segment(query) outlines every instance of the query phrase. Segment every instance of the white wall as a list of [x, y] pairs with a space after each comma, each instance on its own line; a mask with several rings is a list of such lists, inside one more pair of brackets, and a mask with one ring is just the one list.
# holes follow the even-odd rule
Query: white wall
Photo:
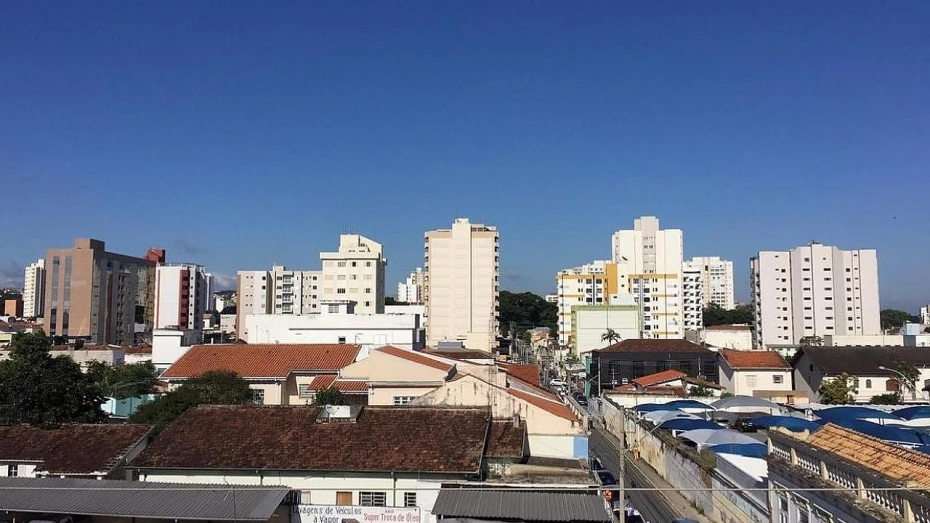
[[714, 347], [738, 350], [752, 350], [752, 333], [750, 329], [716, 329], [708, 328], [703, 330], [703, 339], [706, 344]]
[[904, 336], [900, 335], [890, 335], [879, 334], [875, 335], [828, 335], [823, 337], [824, 346], [904, 346]]
[[622, 340], [639, 338], [639, 313], [636, 307], [629, 308], [620, 306], [612, 307], [583, 307], [575, 306], [573, 311], [572, 340], [574, 349], [579, 356], [588, 352], [605, 347], [610, 344], [600, 340], [604, 333], [609, 329], [615, 331]]
[[184, 331], [170, 330], [153, 330], [152, 355], [152, 361], [158, 371], [165, 370], [173, 364], [190, 349], [190, 344], [185, 345], [185, 335]]
[[366, 345], [373, 347], [389, 345], [410, 350], [420, 350], [424, 347], [420, 339], [419, 315], [381, 314], [322, 314], [300, 315], [275, 315], [268, 314], [246, 316], [246, 329], [250, 343], [339, 343], [341, 338], [343, 343]]
[[16, 466], [17, 473], [16, 477], [32, 478], [36, 477], [36, 473], [37, 463], [19, 463], [12, 461], [0, 462], [0, 477], [10, 477], [9, 471], [12, 464]]

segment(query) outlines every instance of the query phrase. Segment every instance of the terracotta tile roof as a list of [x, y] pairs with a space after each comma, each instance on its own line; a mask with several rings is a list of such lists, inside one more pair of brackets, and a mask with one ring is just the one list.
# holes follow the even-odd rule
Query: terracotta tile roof
[[641, 387], [647, 387], [681, 379], [686, 377], [687, 375], [683, 372], [675, 370], [666, 370], [660, 372], [637, 378], [632, 380], [633, 383]]
[[42, 429], [27, 425], [0, 426], [0, 461], [41, 461], [36, 470], [56, 475], [106, 474], [128, 450], [147, 437], [153, 427], [148, 425], [116, 424], [78, 424], [63, 426], [57, 429]]
[[744, 351], [725, 349], [721, 349], [719, 352], [721, 356], [732, 369], [741, 369], [745, 368], [760, 369], [790, 369], [790, 367], [776, 351]]
[[245, 378], [283, 378], [293, 371], [328, 372], [337, 371], [354, 362], [360, 349], [359, 345], [331, 344], [212, 344], [194, 346], [162, 375], [162, 378], [188, 378], [197, 376], [212, 370], [230, 370]]
[[526, 425], [525, 421], [521, 421], [518, 426], [514, 425], [513, 421], [507, 420], [496, 420], [491, 423], [485, 455], [489, 457], [504, 458], [522, 458], [524, 454], [526, 439]]
[[890, 444], [877, 439], [830, 423], [816, 431], [807, 438], [807, 443], [821, 450], [833, 453], [847, 460], [899, 482], [916, 482], [920, 488], [930, 488], [930, 455], [917, 451]]
[[596, 350], [595, 352], [602, 353], [621, 353], [625, 352], [636, 353], [710, 353], [711, 351], [706, 348], [682, 339], [627, 339], [607, 347]]
[[422, 353], [445, 358], [458, 360], [465, 359], [494, 359], [494, 354], [488, 352], [469, 350], [451, 350], [427, 349]]
[[147, 345], [139, 345], [141, 346], [127, 347], [124, 349], [126, 354], [152, 354], [152, 347]]
[[377, 351], [423, 365], [425, 365], [439, 370], [448, 371], [452, 369], [453, 365], [425, 356], [419, 353], [390, 346], [386, 346], [376, 349]]
[[687, 377], [682, 378], [685, 382], [690, 384], [699, 385], [709, 388], [718, 389], [722, 390], [724, 387], [716, 383], [711, 382], [703, 379], [691, 377], [685, 376]]
[[363, 392], [367, 393], [368, 389], [368, 382], [354, 380], [336, 381], [336, 375], [328, 374], [316, 376], [309, 386], [309, 390], [314, 391], [324, 390], [334, 386], [342, 392], [350, 393], [359, 392]]
[[515, 389], [510, 388], [506, 391], [511, 395], [555, 415], [568, 420], [577, 421], [577, 417], [569, 407], [562, 403], [551, 399], [547, 399], [539, 396]]
[[705, 327], [705, 330], [721, 330], [744, 331], [750, 331], [752, 327], [748, 325], [736, 324], [730, 324], [728, 325], [719, 325], [709, 326]]
[[673, 395], [682, 398], [687, 397], [687, 394], [683, 387], [677, 386], [653, 386], [637, 391], [637, 390], [634, 384], [629, 384], [625, 385], [619, 386], [612, 391], [626, 393], [632, 393], [646, 395]]
[[187, 412], [169, 426], [131, 465], [138, 468], [169, 468], [247, 470], [400, 471], [477, 473], [480, 468], [490, 421], [488, 411], [481, 409], [467, 409], [408, 407], [364, 407], [354, 422], [342, 421], [316, 422], [320, 408], [299, 406], [200, 406]]
[[497, 365], [510, 375], [539, 388], [540, 384], [539, 378], [540, 374], [540, 366], [532, 364], [498, 363]]

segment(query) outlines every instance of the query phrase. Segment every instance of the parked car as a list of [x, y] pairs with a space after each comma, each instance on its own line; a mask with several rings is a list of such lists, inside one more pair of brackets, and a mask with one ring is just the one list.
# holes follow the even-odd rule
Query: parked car
[[562, 380], [558, 379], [551, 379], [549, 383], [550, 387], [564, 387], [566, 384], [566, 382]]
[[747, 418], [737, 418], [733, 423], [731, 428], [732, 428], [741, 432], [757, 432], [758, 428], [751, 419]]

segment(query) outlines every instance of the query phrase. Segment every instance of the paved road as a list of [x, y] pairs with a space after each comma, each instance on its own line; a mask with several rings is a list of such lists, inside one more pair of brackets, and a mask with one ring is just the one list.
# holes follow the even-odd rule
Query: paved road
[[[670, 487], [649, 466], [640, 460], [632, 460], [629, 455], [626, 456], [624, 470], [625, 474], [621, 475], [619, 448], [619, 441], [611, 434], [596, 425], [589, 436], [589, 446], [593, 454], [598, 457], [604, 467], [614, 475], [622, 485], [632, 488], [666, 488]], [[632, 506], [638, 510], [644, 519], [650, 523], [665, 523], [681, 517], [690, 517], [699, 521], [705, 521], [678, 492], [653, 491], [632, 491], [625, 491]]]

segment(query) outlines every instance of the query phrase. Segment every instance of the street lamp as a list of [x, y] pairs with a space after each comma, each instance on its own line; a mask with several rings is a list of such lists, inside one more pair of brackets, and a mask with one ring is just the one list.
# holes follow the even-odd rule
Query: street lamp
[[892, 372], [901, 377], [902, 381], [899, 385], [898, 395], [899, 399], [903, 400], [903, 396], [901, 393], [902, 386], [903, 388], [905, 384], [910, 384], [910, 379], [906, 376], [900, 371], [890, 368], [883, 366], [878, 366], [878, 369], [887, 371]]

